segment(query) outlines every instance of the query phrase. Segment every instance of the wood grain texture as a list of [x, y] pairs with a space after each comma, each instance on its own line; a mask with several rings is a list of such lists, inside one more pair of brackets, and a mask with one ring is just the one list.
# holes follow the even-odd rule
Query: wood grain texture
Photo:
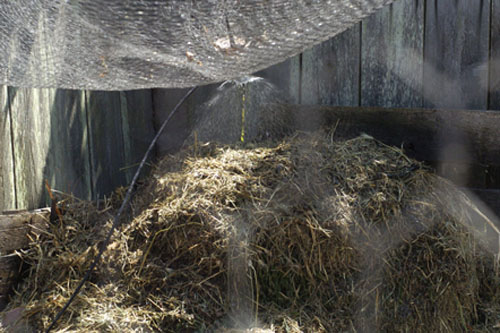
[[[16, 88], [9, 87], [9, 93], [12, 121], [16, 183], [18, 208], [24, 208], [31, 209], [45, 205], [44, 175], [47, 156], [51, 143], [51, 118], [52, 98], [53, 92], [49, 89], [38, 89]], [[61, 146], [61, 141], [56, 143]]]
[[360, 42], [360, 24], [358, 24], [331, 39], [316, 46], [304, 52], [302, 56], [301, 99], [301, 104], [314, 104], [348, 106], [355, 106], [359, 105], [359, 96]]
[[[203, 105], [213, 97], [219, 84], [213, 84], [200, 87], [183, 103], [169, 122], [167, 126], [157, 142], [157, 152], [159, 156], [172, 153], [178, 151], [192, 131], [196, 124], [202, 117], [204, 108]], [[154, 113], [154, 126], [156, 131], [159, 130], [164, 121], [173, 110], [177, 104], [190, 89], [153, 89]]]
[[301, 102], [300, 91], [300, 68], [301, 56], [297, 55], [286, 60], [278, 64], [269, 67], [254, 74], [265, 79], [266, 79], [274, 85], [290, 103], [297, 104]]
[[362, 22], [361, 57], [361, 105], [366, 106], [397, 107], [406, 107], [413, 108], [422, 106], [423, 55], [424, 43], [424, 0], [401, 0], [382, 9]]
[[15, 161], [18, 208], [30, 209], [47, 205], [50, 200], [44, 184], [46, 179], [52, 188], [74, 194], [80, 198], [91, 199], [88, 146], [86, 135], [87, 131], [84, 110], [82, 109], [83, 97], [82, 93], [75, 91], [48, 89], [25, 89], [9, 88], [9, 95], [12, 115]]
[[122, 126], [123, 122], [121, 110], [122, 103], [119, 92], [91, 91], [93, 92], [86, 92], [86, 105], [88, 117], [89, 131], [89, 141], [92, 177], [93, 198], [100, 198], [110, 193], [118, 187], [126, 185], [126, 174], [123, 168], [127, 166], [126, 162], [123, 131]]
[[[91, 199], [92, 195], [91, 183], [90, 156], [89, 152], [87, 120], [86, 114], [84, 93], [80, 91], [70, 90], [61, 90], [49, 90], [51, 107], [50, 110], [50, 127], [49, 131], [50, 139], [43, 172], [43, 177], [48, 180], [51, 187], [76, 196], [83, 199]], [[48, 204], [48, 197], [46, 191], [43, 191], [46, 203]]]
[[[125, 172], [127, 183], [129, 183], [135, 173], [137, 168], [148, 148], [153, 138], [155, 133], [153, 125], [153, 103], [151, 90], [134, 90], [120, 93], [121, 102], [122, 124], [124, 144], [125, 160]], [[143, 170], [143, 175], [147, 173], [147, 168]]]
[[489, 97], [489, 103], [488, 108], [494, 110], [500, 110], [500, 0], [491, 0], [492, 2], [491, 24], [490, 59], [490, 67]]
[[13, 214], [0, 214], [0, 256], [8, 255], [15, 251], [28, 247], [30, 240], [28, 236], [30, 232], [40, 233], [48, 229], [48, 222], [50, 213], [50, 209], [43, 209], [45, 210], [30, 211], [32, 212], [25, 211]]
[[6, 86], [0, 86], [0, 213], [2, 210], [15, 209], [16, 207], [16, 199], [14, 183], [14, 169], [12, 152], [11, 131], [11, 123], [8, 99], [8, 91]]
[[424, 107], [472, 109], [487, 109], [489, 34], [490, 1], [448, 0], [428, 0], [426, 10], [424, 83]]

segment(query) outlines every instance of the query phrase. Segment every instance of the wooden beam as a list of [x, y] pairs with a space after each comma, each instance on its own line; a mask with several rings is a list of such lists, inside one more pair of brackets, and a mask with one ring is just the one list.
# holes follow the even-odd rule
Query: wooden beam
[[382, 9], [362, 22], [361, 58], [361, 106], [398, 107], [422, 107], [423, 61], [424, 37], [424, 0], [401, 0]]
[[486, 166], [500, 166], [500, 112], [490, 111], [415, 109], [401, 109], [341, 107], [313, 106], [294, 105], [289, 107], [297, 130], [312, 130], [322, 126], [332, 126], [339, 122], [336, 133], [340, 136], [352, 137], [364, 132], [388, 144], [399, 146], [404, 145], [406, 151], [412, 156], [420, 160], [431, 161], [443, 161], [457, 163], [471, 163]]
[[6, 86], [0, 86], [0, 211], [7, 209], [12, 209], [16, 208], [15, 182], [14, 175], [14, 168], [12, 152], [11, 129], [11, 125], [10, 112], [8, 100], [8, 91]]
[[424, 107], [434, 108], [467, 109], [487, 109], [488, 83], [488, 67], [490, 16], [490, 1], [450, 0], [427, 0], [426, 11], [424, 68]]

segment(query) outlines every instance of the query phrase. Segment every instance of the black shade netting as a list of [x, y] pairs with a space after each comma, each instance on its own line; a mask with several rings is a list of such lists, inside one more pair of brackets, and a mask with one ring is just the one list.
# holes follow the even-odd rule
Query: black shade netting
[[345, 30], [392, 0], [177, 0], [104, 0], [100, 1], [82, 0], [11, 0], [0, 3], [0, 83], [12, 86], [107, 90], [120, 90], [159, 87], [185, 87], [221, 81], [252, 73], [282, 61]]

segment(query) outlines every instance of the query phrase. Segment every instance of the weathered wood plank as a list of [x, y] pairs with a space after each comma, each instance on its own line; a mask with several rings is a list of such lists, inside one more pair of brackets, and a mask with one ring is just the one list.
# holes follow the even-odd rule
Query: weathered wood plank
[[[4, 256], [21, 249], [28, 247], [30, 240], [28, 236], [31, 231], [36, 230], [46, 230], [48, 227], [48, 223], [50, 212], [50, 208], [45, 208], [32, 211], [21, 211], [17, 213], [7, 214], [0, 214], [0, 256]], [[38, 233], [41, 231], [35, 231]]]
[[118, 187], [126, 185], [126, 174], [123, 168], [127, 166], [126, 163], [124, 141], [122, 126], [123, 122], [122, 117], [120, 92], [88, 91], [86, 94], [86, 105], [88, 117], [90, 153], [91, 163], [93, 198], [101, 198], [108, 194]]
[[424, 107], [472, 109], [487, 109], [487, 102], [489, 35], [490, 1], [448, 0], [427, 0], [426, 12], [424, 71]]
[[301, 99], [301, 104], [317, 104], [347, 106], [359, 106], [360, 51], [360, 24], [358, 24], [331, 39], [316, 46], [304, 52], [302, 56]]
[[[203, 104], [213, 97], [219, 84], [213, 84], [204, 86], [198, 88], [180, 107], [172, 118], [157, 142], [157, 154], [160, 156], [177, 151], [183, 144], [186, 139], [190, 134], [198, 121], [202, 118]], [[159, 130], [164, 121], [172, 111], [177, 104], [190, 89], [153, 89], [154, 113], [154, 124], [155, 130]]]
[[255, 73], [255, 75], [266, 79], [274, 85], [283, 95], [291, 103], [297, 104], [301, 102], [300, 97], [300, 67], [301, 57], [299, 54], [280, 63]]
[[[179, 108], [177, 112], [172, 118], [157, 142], [157, 153], [161, 156], [176, 151], [180, 148], [190, 132], [192, 121], [190, 114], [190, 107], [185, 103]], [[155, 130], [158, 131], [164, 121], [181, 98], [187, 93], [189, 89], [155, 89], [153, 92], [153, 97], [155, 114], [154, 123]]]
[[366, 106], [397, 107], [422, 107], [422, 90], [424, 35], [424, 0], [401, 0], [382, 9], [362, 22], [361, 57], [361, 105]]
[[[43, 177], [48, 180], [51, 187], [74, 195], [83, 199], [91, 199], [92, 195], [91, 184], [90, 155], [88, 149], [88, 135], [87, 122], [84, 93], [80, 91], [59, 90], [49, 90], [50, 102], [50, 134], [50, 139], [44, 167]], [[43, 191], [45, 198], [45, 203], [48, 204], [48, 197], [46, 191]]]
[[489, 99], [489, 103], [488, 108], [494, 110], [500, 110], [500, 0], [492, 0], [491, 27], [491, 39], [490, 43], [491, 47], [490, 54], [490, 66]]
[[[307, 106], [294, 105], [289, 107], [295, 118], [296, 130], [312, 130], [318, 127], [313, 124], [321, 124], [325, 126], [332, 126], [339, 122], [336, 132], [340, 137], [351, 137], [366, 133], [388, 144], [399, 146], [404, 145], [406, 151], [412, 156], [420, 160], [476, 164], [486, 166], [496, 166], [500, 165], [500, 121], [500, 113], [494, 111], [407, 109]], [[314, 117], [314, 121], [308, 120]]]
[[[132, 91], [120, 92], [121, 104], [122, 124], [124, 144], [125, 160], [125, 172], [127, 183], [131, 181], [139, 164], [148, 148], [154, 136], [153, 107], [152, 90], [136, 90]], [[143, 175], [147, 173], [147, 168], [143, 170]]]
[[47, 154], [52, 143], [60, 146], [61, 142], [51, 142], [51, 93], [50, 89], [37, 89], [15, 88], [9, 87], [9, 97], [11, 110], [14, 147], [14, 154], [17, 196], [18, 208], [24, 208], [31, 209], [43, 205], [45, 201], [44, 190], [45, 167], [47, 160]]
[[44, 183], [47, 179], [51, 187], [74, 194], [83, 198], [90, 198], [89, 159], [86, 138], [86, 122], [82, 107], [82, 93], [75, 91], [48, 89], [27, 89], [9, 88], [9, 94], [12, 117], [15, 159], [15, 168], [18, 208], [25, 208], [30, 209], [47, 205], [49, 198]]
[[0, 211], [10, 209], [16, 209], [16, 204], [13, 157], [12, 154], [11, 129], [11, 123], [8, 99], [8, 91], [6, 86], [0, 86]]

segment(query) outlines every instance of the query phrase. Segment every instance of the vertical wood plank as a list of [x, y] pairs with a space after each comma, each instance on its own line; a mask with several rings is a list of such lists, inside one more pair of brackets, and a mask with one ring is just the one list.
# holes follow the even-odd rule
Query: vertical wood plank
[[16, 202], [14, 182], [14, 169], [12, 152], [11, 131], [11, 123], [8, 99], [8, 91], [6, 86], [0, 86], [0, 212], [4, 210], [15, 209], [16, 207]]
[[[198, 88], [180, 107], [172, 118], [157, 142], [157, 154], [160, 156], [167, 154], [176, 152], [183, 144], [186, 139], [190, 134], [196, 124], [202, 116], [203, 104], [211, 98], [220, 84], [212, 84], [204, 86]], [[154, 127], [157, 132], [165, 120], [177, 104], [190, 89], [155, 89], [153, 91]]]
[[9, 87], [9, 95], [11, 110], [14, 147], [14, 154], [18, 208], [32, 209], [42, 205], [45, 201], [44, 196], [43, 184], [44, 178], [44, 168], [50, 143], [50, 109], [51, 109], [49, 89], [38, 89], [16, 88]]
[[358, 24], [327, 41], [320, 44], [304, 52], [302, 56], [301, 99], [301, 104], [316, 104], [346, 106], [355, 106], [359, 105], [359, 83], [360, 25]]
[[490, 54], [490, 71], [489, 94], [489, 103], [488, 108], [494, 110], [500, 110], [500, 0], [492, 0], [491, 10], [492, 8], [491, 19], [491, 39], [490, 43], [491, 47]]
[[397, 107], [422, 107], [422, 95], [421, 91], [423, 70], [424, 24], [424, 0], [401, 0], [382, 9], [362, 22], [361, 59], [361, 105], [366, 106]]
[[[180, 148], [185, 138], [189, 135], [190, 121], [188, 105], [184, 104], [179, 109], [175, 115], [172, 118], [162, 134], [158, 139], [156, 149], [159, 156], [174, 152], [175, 151]], [[155, 114], [154, 119], [154, 123], [155, 131], [158, 131], [168, 115], [182, 97], [187, 93], [188, 89], [155, 89], [153, 92], [153, 106]]]
[[268, 80], [275, 86], [276, 86], [283, 95], [291, 103], [297, 104], [300, 103], [300, 62], [301, 56], [297, 55], [286, 60], [285, 61], [255, 73], [255, 75]]
[[[84, 93], [81, 91], [56, 89], [58, 90], [48, 89], [50, 100], [50, 139], [43, 173], [44, 179], [47, 179], [52, 187], [57, 189], [84, 199], [92, 199], [92, 194], [91, 181], [90, 158], [88, 148], [88, 136], [87, 122]], [[44, 188], [43, 191], [46, 199], [48, 199]]]
[[9, 87], [9, 94], [11, 109], [14, 141], [16, 185], [18, 200], [18, 208], [32, 209], [38, 207], [47, 205], [50, 201], [44, 183], [47, 179], [51, 187], [86, 199], [90, 199], [90, 182], [89, 161], [86, 138], [86, 126], [85, 115], [82, 109], [82, 93], [75, 91], [71, 91], [51, 89], [37, 89], [15, 88]]
[[121, 103], [120, 92], [88, 91], [86, 94], [86, 105], [88, 117], [89, 131], [89, 140], [92, 175], [92, 182], [93, 196], [96, 198], [101, 198], [120, 186], [126, 185], [126, 175], [124, 169], [126, 166], [125, 160], [124, 143], [122, 124]]
[[[153, 138], [155, 133], [153, 125], [153, 108], [152, 91], [148, 89], [146, 90], [137, 90], [121, 92], [121, 103], [122, 123], [124, 143], [125, 161], [125, 172], [127, 184], [131, 181], [136, 171], [138, 166], [147, 150]], [[143, 175], [147, 172], [147, 168], [143, 171]]]
[[426, 13], [424, 69], [424, 107], [483, 109], [487, 109], [487, 100], [489, 33], [490, 1], [448, 0], [427, 0]]

